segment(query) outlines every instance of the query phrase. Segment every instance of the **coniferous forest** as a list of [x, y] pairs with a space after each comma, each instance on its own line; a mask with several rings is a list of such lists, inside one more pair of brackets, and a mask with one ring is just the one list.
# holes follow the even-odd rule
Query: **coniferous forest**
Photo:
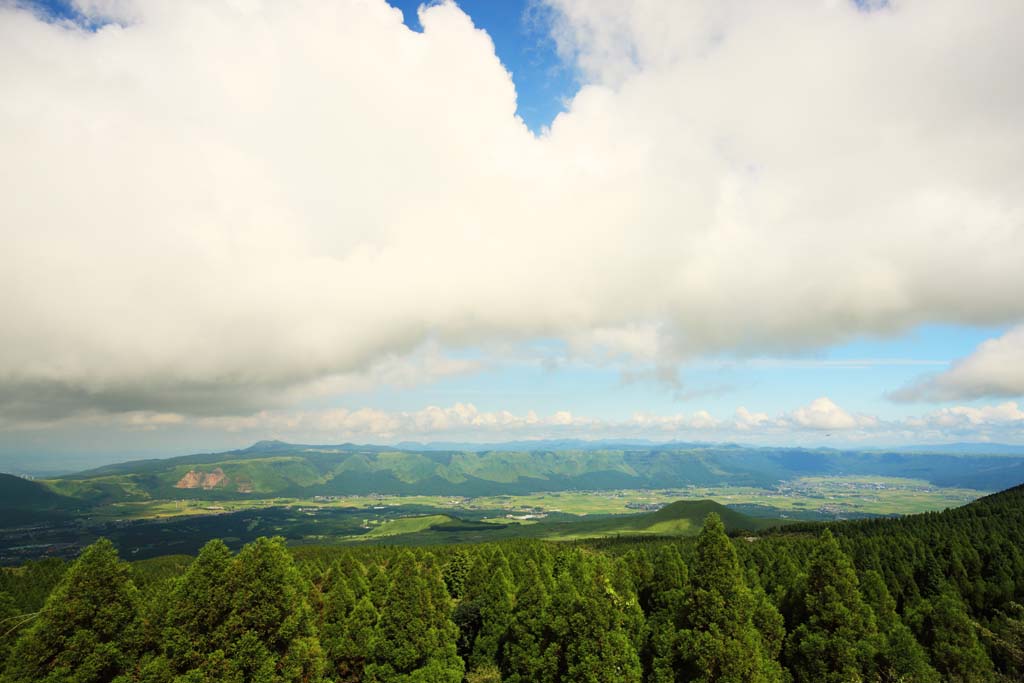
[[0, 573], [0, 647], [5, 683], [196, 682], [492, 682], [535, 683], [624, 681], [837, 682], [1024, 681], [1024, 486], [955, 509], [900, 518], [785, 527], [755, 535], [728, 535], [717, 515], [709, 515], [699, 536], [689, 539], [616, 539], [571, 543], [528, 541], [409, 549], [383, 546], [287, 548], [280, 538], [260, 538], [234, 555], [222, 541], [212, 541], [194, 558], [174, 556], [128, 564], [105, 539], [91, 545], [73, 564], [49, 559]]

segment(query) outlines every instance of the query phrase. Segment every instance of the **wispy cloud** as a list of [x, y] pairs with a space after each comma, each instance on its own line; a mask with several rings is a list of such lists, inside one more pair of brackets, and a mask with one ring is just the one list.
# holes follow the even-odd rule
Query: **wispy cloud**
[[862, 369], [882, 367], [947, 366], [949, 361], [942, 360], [903, 358], [859, 358], [825, 359], [785, 358], [754, 358], [747, 360], [730, 362], [721, 364], [742, 365], [760, 368], [791, 368]]

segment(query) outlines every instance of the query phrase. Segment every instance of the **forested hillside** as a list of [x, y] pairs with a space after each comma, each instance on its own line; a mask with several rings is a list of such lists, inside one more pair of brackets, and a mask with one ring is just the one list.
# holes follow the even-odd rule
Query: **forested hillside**
[[921, 681], [1019, 681], [1024, 672], [1024, 488], [1018, 487], [955, 510], [900, 519], [813, 525], [730, 539], [717, 515], [709, 515], [697, 539], [615, 539], [570, 544], [519, 540], [506, 543], [407, 549], [381, 546], [350, 548], [304, 547], [289, 551], [280, 539], [258, 539], [234, 555], [219, 541], [210, 542], [194, 560], [178, 556], [130, 564], [119, 559], [108, 541], [95, 543], [71, 566], [51, 560], [0, 573], [5, 682], [394, 681], [505, 681], [539, 683], [562, 681]]
[[705, 446], [679, 445], [561, 450], [419, 451], [370, 446], [303, 446], [274, 442], [263, 442], [239, 451], [123, 463], [46, 481], [48, 487], [84, 505], [188, 497], [219, 500], [282, 496], [351, 495], [368, 493], [473, 496], [571, 490], [599, 490], [721, 485], [771, 488], [785, 481], [808, 476], [863, 475], [919, 479], [937, 486], [952, 486], [989, 491], [1024, 482], [1024, 455], [963, 455], [842, 451], [828, 449], [756, 448], [728, 445]]

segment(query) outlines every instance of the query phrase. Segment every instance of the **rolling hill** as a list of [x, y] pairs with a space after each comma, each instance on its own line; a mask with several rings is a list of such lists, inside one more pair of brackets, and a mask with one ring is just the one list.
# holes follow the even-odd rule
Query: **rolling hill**
[[779, 525], [780, 520], [751, 518], [711, 500], [692, 501], [677, 501], [654, 512], [575, 519], [568, 521], [542, 522], [525, 526], [468, 520], [441, 514], [412, 516], [389, 520], [354, 539], [361, 541], [400, 542], [404, 544], [429, 544], [453, 541], [483, 541], [513, 538], [536, 538], [555, 541], [628, 536], [690, 536], [698, 534], [708, 513], [718, 513], [728, 532], [755, 531]]
[[74, 498], [61, 495], [42, 483], [7, 474], [0, 474], [0, 528], [5, 528], [41, 522], [66, 519], [74, 509], [82, 507], [82, 501]]
[[674, 502], [654, 512], [542, 525], [536, 525], [537, 534], [548, 540], [567, 540], [616, 536], [650, 535], [655, 536], [690, 536], [699, 533], [705, 518], [712, 512], [717, 513], [722, 520], [727, 531], [755, 531], [779, 525], [779, 520], [752, 518], [711, 500], [685, 500]]
[[1024, 455], [968, 455], [786, 448], [754, 448], [731, 445], [673, 445], [553, 450], [497, 450], [478, 452], [434, 450], [419, 451], [347, 444], [332, 446], [296, 445], [279, 442], [261, 442], [242, 450], [121, 463], [45, 481], [52, 492], [89, 504], [134, 500], [189, 498], [222, 500], [288, 496], [353, 495], [370, 493], [473, 496], [571, 490], [650, 489], [696, 486], [744, 486], [770, 488], [781, 482], [807, 476], [866, 475], [922, 479], [937, 485], [993, 490], [1024, 482]]
[[82, 504], [76, 498], [61, 495], [42, 483], [7, 474], [0, 473], [0, 509], [43, 510], [63, 510], [78, 507]]

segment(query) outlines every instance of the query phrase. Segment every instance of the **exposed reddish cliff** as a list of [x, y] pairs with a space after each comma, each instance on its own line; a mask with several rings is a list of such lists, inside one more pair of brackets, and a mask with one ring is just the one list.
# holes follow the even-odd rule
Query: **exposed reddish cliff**
[[176, 484], [176, 488], [185, 489], [200, 489], [209, 490], [226, 484], [227, 478], [222, 469], [218, 467], [211, 472], [207, 473], [191, 470], [182, 477]]

